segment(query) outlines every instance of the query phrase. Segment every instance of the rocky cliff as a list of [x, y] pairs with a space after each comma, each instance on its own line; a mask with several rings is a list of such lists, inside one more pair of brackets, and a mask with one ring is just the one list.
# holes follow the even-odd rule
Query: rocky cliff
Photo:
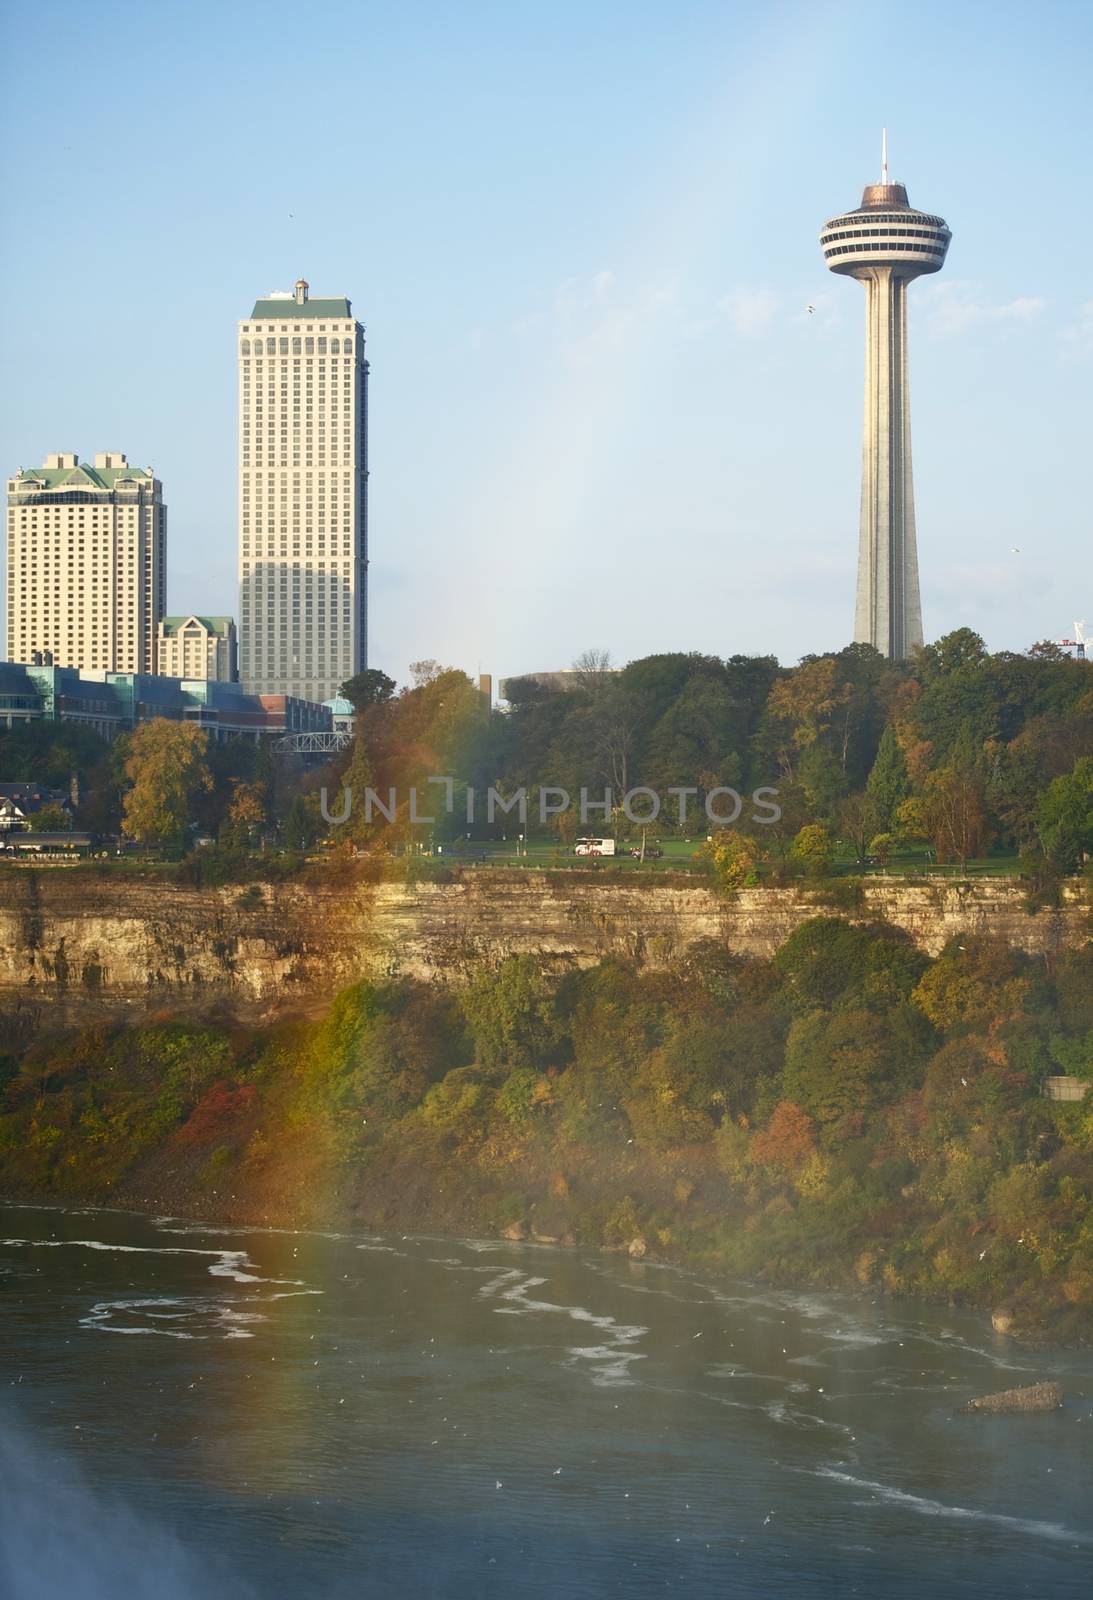
[[169, 884], [153, 876], [120, 879], [71, 869], [9, 867], [0, 877], [0, 1008], [33, 1006], [58, 1025], [80, 1017], [140, 1009], [204, 1009], [217, 1004], [251, 1015], [313, 1007], [356, 978], [389, 973], [457, 983], [472, 965], [520, 952], [537, 951], [560, 963], [590, 964], [609, 954], [625, 954], [655, 966], [669, 966], [689, 946], [711, 938], [740, 953], [768, 955], [806, 918], [834, 912], [856, 921], [882, 919], [906, 930], [922, 949], [935, 954], [953, 935], [988, 931], [1032, 952], [1048, 952], [1089, 935], [1089, 915], [1077, 886], [1069, 887], [1061, 909], [1027, 912], [1022, 887], [1009, 878], [908, 883], [893, 879], [865, 880], [858, 905], [834, 907], [824, 893], [800, 888], [754, 888], [726, 901], [704, 882], [610, 877], [590, 881], [571, 874], [481, 869], [414, 884], [343, 880], [211, 889]]

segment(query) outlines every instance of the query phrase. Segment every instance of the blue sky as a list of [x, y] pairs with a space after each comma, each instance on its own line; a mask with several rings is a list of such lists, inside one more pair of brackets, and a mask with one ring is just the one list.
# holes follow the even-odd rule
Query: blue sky
[[889, 126], [892, 176], [907, 183], [912, 204], [944, 214], [955, 234], [945, 272], [911, 288], [911, 370], [917, 512], [927, 637], [969, 623], [995, 648], [1023, 648], [1093, 615], [1089, 475], [1093, 333], [1093, 228], [1089, 198], [1091, 10], [1086, 4], [645, 3], [453, 4], [73, 4], [11, 0], [6, 14], [0, 131], [5, 192], [3, 334], [8, 376], [0, 400], [5, 473], [61, 450], [121, 449], [162, 477], [169, 506], [169, 609], [235, 612], [235, 325], [259, 295], [307, 276], [314, 294], [348, 294], [367, 326], [372, 375], [372, 662], [400, 677], [421, 656], [497, 674], [568, 665], [586, 647], [608, 648], [618, 662], [656, 650], [775, 653], [784, 661], [847, 642], [852, 630], [862, 395], [862, 289], [823, 270], [817, 231], [878, 175], [880, 127]]

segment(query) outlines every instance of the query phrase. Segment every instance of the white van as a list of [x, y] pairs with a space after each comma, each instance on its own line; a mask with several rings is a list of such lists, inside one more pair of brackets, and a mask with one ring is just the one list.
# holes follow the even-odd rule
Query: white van
[[592, 856], [603, 857], [614, 856], [616, 852], [616, 842], [614, 838], [589, 837], [581, 837], [576, 840], [573, 853], [577, 856]]

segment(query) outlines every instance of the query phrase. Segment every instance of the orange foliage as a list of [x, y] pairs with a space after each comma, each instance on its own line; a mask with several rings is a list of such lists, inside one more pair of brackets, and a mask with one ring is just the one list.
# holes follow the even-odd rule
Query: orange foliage
[[749, 1158], [754, 1164], [769, 1166], [786, 1173], [798, 1170], [815, 1150], [812, 1119], [793, 1101], [782, 1101], [774, 1109], [768, 1127], [753, 1134], [749, 1146]]
[[254, 1085], [234, 1086], [226, 1079], [217, 1079], [209, 1087], [176, 1135], [177, 1143], [196, 1146], [224, 1141], [249, 1109], [256, 1093]]

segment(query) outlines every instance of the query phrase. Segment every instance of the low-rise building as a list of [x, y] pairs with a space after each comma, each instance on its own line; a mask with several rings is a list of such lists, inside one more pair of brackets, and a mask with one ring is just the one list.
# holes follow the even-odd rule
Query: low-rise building
[[34, 818], [43, 811], [56, 810], [71, 812], [73, 808], [71, 793], [61, 790], [53, 790], [33, 781], [21, 782], [0, 782], [0, 834], [35, 827]]
[[29, 720], [80, 722], [109, 740], [155, 717], [196, 723], [218, 741], [242, 736], [253, 740], [292, 733], [332, 731], [333, 719], [328, 707], [287, 695], [245, 694], [240, 685], [211, 679], [189, 680], [150, 674], [102, 672], [80, 673], [71, 668], [0, 663], [0, 726], [15, 726]]

